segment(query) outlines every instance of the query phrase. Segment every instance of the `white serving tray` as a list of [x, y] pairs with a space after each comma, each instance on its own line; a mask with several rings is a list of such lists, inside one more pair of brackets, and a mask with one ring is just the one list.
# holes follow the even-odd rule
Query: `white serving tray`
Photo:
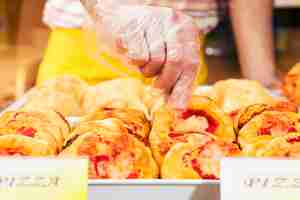
[[[190, 199], [195, 200], [219, 200], [219, 180], [169, 180], [163, 179], [141, 180], [115, 180], [109, 179], [107, 180], [89, 180], [88, 184], [89, 186], [89, 200], [94, 200], [98, 199], [111, 200], [125, 199], [136, 200], [158, 200], [163, 198], [175, 200], [186, 200]], [[26, 101], [26, 95], [15, 102], [2, 112], [8, 111], [15, 110], [21, 107]], [[200, 94], [208, 90], [211, 86], [202, 86], [196, 89], [195, 94]], [[66, 119], [73, 125], [79, 122], [79, 117], [70, 117]], [[280, 95], [277, 91], [272, 91], [271, 94], [278, 97]]]

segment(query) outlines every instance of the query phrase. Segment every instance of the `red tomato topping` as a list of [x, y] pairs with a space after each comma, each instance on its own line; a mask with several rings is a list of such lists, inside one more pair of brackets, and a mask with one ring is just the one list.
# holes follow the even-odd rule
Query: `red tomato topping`
[[37, 132], [36, 130], [30, 127], [26, 128], [28, 127], [22, 127], [18, 129], [17, 128], [17, 133], [28, 137], [34, 137], [36, 132]]
[[109, 159], [109, 156], [105, 155], [97, 155], [99, 156], [95, 156], [91, 158], [91, 161], [99, 163], [100, 162], [107, 162], [111, 159]]
[[236, 117], [239, 112], [239, 109], [235, 110], [229, 113], [229, 116], [233, 119]]
[[265, 119], [263, 124], [261, 128], [259, 129], [257, 134], [260, 135], [271, 135], [271, 129], [273, 128], [277, 128], [275, 129], [280, 130], [287, 133], [293, 132], [297, 131], [295, 127], [294, 127], [289, 123], [284, 122], [282, 121], [278, 118], [274, 117], [270, 117], [270, 118]]
[[103, 110], [108, 111], [112, 111], [113, 109], [114, 108], [104, 107]]
[[97, 176], [103, 178], [109, 178], [107, 174], [103, 175], [100, 176], [98, 168], [98, 164], [101, 162], [109, 162], [110, 158], [109, 160], [109, 156], [105, 155], [96, 155], [98, 156], [94, 156], [90, 158], [90, 160], [92, 163]]
[[0, 152], [0, 156], [9, 156], [18, 155], [22, 155], [20, 156], [24, 155], [24, 154], [15, 149], [1, 149]]
[[280, 101], [282, 102], [277, 102], [273, 107], [274, 110], [279, 111], [286, 112], [284, 111], [291, 112], [297, 112], [298, 108], [297, 109], [297, 105], [294, 104], [294, 103], [286, 101]]
[[135, 171], [131, 172], [127, 177], [127, 179], [135, 179], [139, 178], [139, 173]]
[[259, 135], [257, 136], [267, 135], [271, 135], [271, 128], [262, 128], [260, 129], [259, 130], [257, 134]]
[[298, 142], [300, 142], [300, 136], [296, 136], [294, 137], [288, 138], [287, 141], [289, 143], [293, 143], [291, 144]]
[[202, 110], [193, 110], [189, 109], [185, 111], [183, 111], [181, 117], [184, 119], [188, 119], [190, 117], [194, 116], [198, 116], [205, 117], [207, 119], [209, 126], [206, 130], [206, 131], [210, 133], [214, 133], [217, 129], [219, 125], [219, 122], [215, 119], [209, 114], [206, 112]]
[[171, 138], [181, 137], [185, 135], [181, 133], [171, 132], [171, 134], [170, 132], [168, 136]]
[[227, 146], [227, 149], [228, 151], [231, 155], [239, 152], [240, 150], [236, 144], [231, 144]]
[[212, 180], [216, 180], [218, 179], [215, 175], [211, 174], [204, 174], [198, 163], [199, 162], [195, 159], [194, 158], [191, 162], [192, 167], [194, 171], [196, 171], [201, 178], [206, 179]]
[[288, 129], [288, 133], [295, 132], [297, 131], [295, 127], [289, 127]]

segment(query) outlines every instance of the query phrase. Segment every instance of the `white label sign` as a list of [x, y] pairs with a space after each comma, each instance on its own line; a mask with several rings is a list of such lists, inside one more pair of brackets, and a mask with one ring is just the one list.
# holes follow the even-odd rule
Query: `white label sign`
[[11, 200], [79, 200], [86, 200], [87, 198], [88, 165], [87, 159], [67, 159], [33, 158], [0, 158], [0, 199]]
[[300, 200], [300, 160], [289, 160], [261, 159], [227, 158], [221, 161], [221, 200]]

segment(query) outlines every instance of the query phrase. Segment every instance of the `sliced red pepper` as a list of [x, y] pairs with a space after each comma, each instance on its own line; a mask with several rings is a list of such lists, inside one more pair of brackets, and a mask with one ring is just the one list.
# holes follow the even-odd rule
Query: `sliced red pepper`
[[195, 110], [189, 109], [183, 112], [182, 111], [181, 117], [184, 119], [188, 119], [190, 117], [194, 116], [198, 116], [205, 117], [207, 119], [209, 127], [204, 131], [206, 131], [210, 133], [214, 133], [217, 129], [219, 126], [219, 122], [209, 114], [206, 112], [202, 110]]
[[17, 133], [28, 137], [34, 137], [36, 132], [37, 132], [34, 128], [28, 127], [22, 127], [18, 129], [17, 128]]
[[288, 129], [288, 133], [295, 132], [297, 131], [295, 127], [289, 127]]
[[203, 173], [203, 172], [199, 165], [197, 160], [195, 159], [194, 158], [191, 162], [192, 167], [194, 171], [196, 171], [199, 176], [204, 179], [215, 180], [219, 179], [214, 175], [212, 174], [207, 174]]
[[289, 143], [293, 143], [291, 144], [298, 142], [300, 142], [300, 136], [296, 136], [294, 137], [288, 138], [287, 141]]

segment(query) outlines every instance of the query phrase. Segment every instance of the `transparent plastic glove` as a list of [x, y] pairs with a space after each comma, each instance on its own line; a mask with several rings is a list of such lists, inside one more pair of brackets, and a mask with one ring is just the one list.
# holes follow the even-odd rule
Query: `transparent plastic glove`
[[169, 8], [138, 5], [133, 0], [128, 2], [111, 0], [81, 0], [87, 9], [90, 17], [94, 23], [97, 36], [98, 45], [102, 51], [109, 52], [109, 54], [119, 58], [125, 62], [133, 64], [139, 67], [140, 71], [147, 77], [155, 77], [154, 86], [163, 89], [165, 93], [169, 98], [169, 102], [174, 106], [178, 108], [184, 108], [192, 92], [199, 66], [200, 54], [199, 31], [192, 18], [179, 11]]

